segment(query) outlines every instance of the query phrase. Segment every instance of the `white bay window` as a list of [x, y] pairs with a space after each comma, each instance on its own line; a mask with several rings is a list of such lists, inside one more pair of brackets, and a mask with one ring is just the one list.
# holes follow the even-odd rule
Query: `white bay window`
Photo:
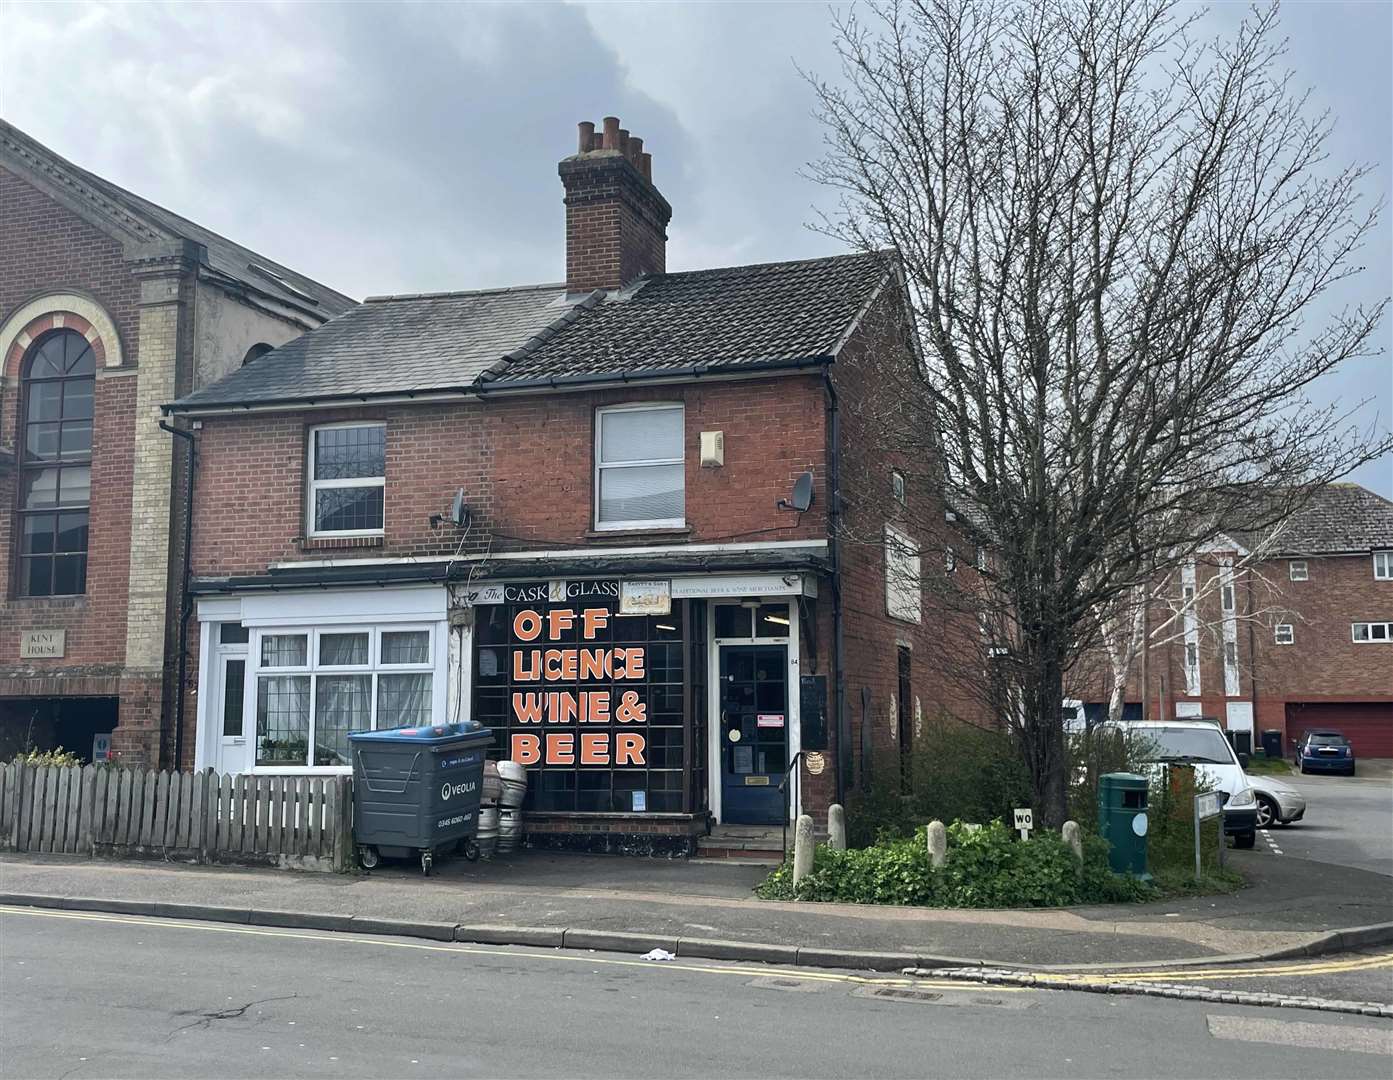
[[345, 768], [351, 765], [347, 734], [352, 731], [432, 724], [435, 710], [433, 628], [395, 625], [382, 627], [278, 628], [260, 631], [255, 652], [256, 768]]

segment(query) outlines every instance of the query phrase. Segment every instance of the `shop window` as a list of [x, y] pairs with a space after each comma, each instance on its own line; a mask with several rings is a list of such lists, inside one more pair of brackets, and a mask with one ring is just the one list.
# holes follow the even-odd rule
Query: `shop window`
[[[669, 615], [619, 615], [611, 598], [575, 599], [563, 605], [517, 602], [476, 607], [472, 717], [496, 731], [501, 754], [529, 766], [529, 809], [550, 812], [680, 812], [684, 810], [685, 666], [689, 645], [684, 641], [682, 601], [674, 601]], [[744, 613], [744, 634], [751, 632], [753, 609], [722, 605]]]
[[595, 525], [598, 530], [679, 527], [685, 526], [684, 408], [680, 405], [602, 408], [596, 414], [595, 473]]
[[76, 595], [85, 593], [88, 549], [95, 364], [93, 348], [84, 336], [72, 330], [58, 330], [39, 339], [23, 365], [21, 398], [19, 547], [17, 591], [24, 596]]
[[308, 527], [310, 536], [378, 535], [384, 531], [385, 426], [381, 424], [340, 424], [316, 428], [311, 431], [309, 444]]
[[347, 735], [351, 731], [425, 725], [432, 722], [434, 679], [430, 629], [356, 628], [261, 633], [257, 677], [257, 767], [347, 767], [351, 764]]

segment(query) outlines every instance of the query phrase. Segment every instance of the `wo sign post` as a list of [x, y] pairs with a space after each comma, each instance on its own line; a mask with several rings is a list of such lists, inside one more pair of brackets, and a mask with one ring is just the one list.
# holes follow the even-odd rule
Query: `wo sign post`
[[1201, 853], [1201, 821], [1218, 816], [1219, 820], [1218, 865], [1221, 869], [1224, 864], [1224, 851], [1225, 841], [1222, 798], [1221, 794], [1216, 791], [1196, 795], [1194, 799], [1194, 832], [1195, 876], [1197, 880], [1202, 876]]
[[1015, 829], [1019, 832], [1022, 840], [1027, 841], [1033, 828], [1033, 810], [1029, 808], [1015, 808], [1013, 812]]

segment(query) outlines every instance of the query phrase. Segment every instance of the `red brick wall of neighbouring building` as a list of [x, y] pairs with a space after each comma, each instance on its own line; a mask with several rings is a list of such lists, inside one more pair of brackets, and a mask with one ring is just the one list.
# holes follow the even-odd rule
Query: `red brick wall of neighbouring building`
[[[886, 372], [903, 371], [910, 362], [900, 321], [888, 295], [868, 313], [859, 331], [851, 337], [833, 368], [834, 383], [841, 400], [840, 485], [844, 510], [840, 546], [843, 578], [846, 698], [855, 767], [846, 778], [848, 790], [868, 779], [863, 749], [869, 743], [873, 753], [870, 768], [895, 768], [903, 748], [891, 699], [899, 700], [899, 645], [910, 647], [910, 697], [907, 704], [913, 750], [913, 702], [918, 699], [924, 726], [939, 718], [987, 722], [978, 686], [965, 681], [973, 672], [961, 662], [964, 655], [976, 652], [976, 624], [943, 608], [945, 548], [951, 540], [935, 461], [894, 448], [890, 428], [915, 424], [896, 399], [901, 382]], [[887, 614], [884, 528], [888, 522], [920, 546], [921, 618], [918, 625]], [[893, 496], [891, 470], [899, 468], [908, 484], [903, 507]], [[974, 575], [971, 552], [962, 553], [955, 573], [960, 586]], [[870, 690], [870, 711], [865, 710], [863, 690]]]
[[[592, 531], [594, 413], [599, 406], [645, 400], [685, 403], [687, 532], [643, 536], [666, 542], [766, 541], [825, 537], [825, 437], [821, 387], [817, 379], [799, 376], [744, 383], [722, 383], [491, 400], [460, 405], [420, 405], [326, 413], [209, 417], [198, 432], [200, 463], [197, 477], [193, 572], [205, 576], [264, 572], [272, 561], [325, 558], [324, 550], [301, 544], [307, 431], [314, 424], [355, 419], [386, 421], [387, 429], [385, 536], [380, 547], [333, 550], [334, 558], [453, 554], [460, 540], [453, 528], [431, 529], [429, 516], [447, 511], [455, 491], [462, 486], [475, 523], [466, 550], [482, 550], [492, 536], [492, 550], [634, 543], [632, 534]], [[817, 477], [818, 498], [803, 518], [774, 508], [805, 469]], [[699, 466], [699, 432], [723, 430], [726, 462], [720, 469]]]
[[[12, 513], [0, 513], [0, 580], [4, 590], [0, 608], [0, 696], [39, 691], [57, 674], [74, 679], [62, 692], [115, 694], [114, 683], [99, 681], [118, 676], [124, 659], [129, 562], [130, 498], [135, 380], [130, 374], [111, 374], [99, 368], [94, 409], [90, 542], [86, 594], [80, 597], [16, 598]], [[0, 276], [0, 321], [36, 296], [57, 292], [87, 294], [103, 307], [115, 322], [127, 367], [135, 360], [138, 284], [123, 265], [121, 245], [11, 173], [0, 168], [0, 247], [6, 261]], [[66, 629], [65, 655], [62, 659], [18, 661], [20, 633], [40, 628]], [[19, 404], [16, 370], [5, 370], [6, 381], [0, 389], [0, 445], [15, 451]], [[0, 472], [0, 507], [17, 506], [16, 472]]]

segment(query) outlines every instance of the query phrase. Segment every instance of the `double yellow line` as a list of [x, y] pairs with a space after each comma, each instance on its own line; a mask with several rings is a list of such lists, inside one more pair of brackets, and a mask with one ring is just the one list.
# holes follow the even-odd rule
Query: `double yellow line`
[[[680, 960], [660, 962], [603, 957], [576, 951], [523, 951], [501, 947], [472, 946], [465, 944], [430, 944], [334, 932], [311, 932], [202, 923], [180, 920], [0, 905], [0, 915], [19, 915], [45, 918], [242, 935], [489, 957], [505, 957], [609, 967], [632, 967], [655, 971], [677, 971], [754, 978], [786, 978], [809, 982], [847, 984], [882, 987], [932, 988], [967, 992], [976, 989], [972, 984], [958, 981], [854, 975], [805, 968], [703, 964]], [[1022, 992], [1027, 988], [992, 986], [992, 992]]]
[[1301, 975], [1335, 974], [1393, 967], [1393, 953], [1338, 960], [1316, 961], [1243, 968], [1206, 968], [1132, 971], [1084, 972], [1073, 973], [1033, 972], [1039, 981], [1067, 983], [1080, 982], [1114, 982], [1118, 981], [1179, 983], [1198, 981], [1256, 978], [1272, 978]]

